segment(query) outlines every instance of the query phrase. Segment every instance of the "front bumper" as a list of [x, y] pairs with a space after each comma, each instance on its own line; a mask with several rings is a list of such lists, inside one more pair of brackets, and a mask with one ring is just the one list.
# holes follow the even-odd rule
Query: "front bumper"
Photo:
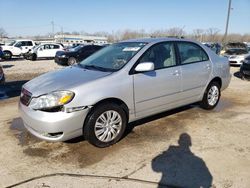
[[249, 76], [250, 78], [250, 64], [243, 63], [240, 69], [240, 72], [245, 76]]
[[228, 59], [230, 63], [230, 65], [241, 65], [242, 64], [244, 59], [238, 58], [230, 58]]
[[55, 56], [55, 59], [54, 59], [57, 64], [63, 65], [67, 65], [68, 63], [68, 58], [66, 57], [62, 58], [64, 57], [61, 57]]
[[50, 112], [36, 111], [26, 106], [19, 102], [19, 111], [25, 127], [27, 128], [27, 130], [35, 136], [43, 140], [50, 141], [63, 141], [71, 139], [82, 135], [83, 134], [82, 130], [85, 119], [88, 113], [89, 109], [87, 108], [83, 110], [70, 113], [62, 112]]

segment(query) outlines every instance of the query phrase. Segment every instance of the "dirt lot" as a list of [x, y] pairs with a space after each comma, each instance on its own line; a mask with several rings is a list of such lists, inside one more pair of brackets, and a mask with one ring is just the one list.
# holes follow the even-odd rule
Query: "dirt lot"
[[[219, 105], [212, 111], [201, 110], [197, 105], [191, 105], [145, 119], [129, 125], [135, 127], [119, 143], [109, 148], [99, 149], [90, 145], [81, 138], [62, 143], [51, 143], [38, 140], [26, 132], [19, 117], [17, 106], [18, 100], [18, 88], [15, 94], [10, 95], [10, 99], [0, 100], [0, 136], [1, 140], [0, 149], [0, 188], [16, 184], [16, 187], [158, 187], [202, 187], [225, 188], [233, 187], [238, 188], [250, 188], [250, 82], [239, 79], [236, 74], [232, 79], [229, 88], [223, 92]], [[2, 62], [8, 81], [15, 85], [15, 80], [27, 80], [46, 71], [61, 68], [52, 61], [45, 61], [29, 62], [21, 60], [9, 62]], [[0, 92], [8, 87], [11, 94], [11, 84], [0, 86]], [[239, 67], [231, 67], [232, 74], [238, 71]], [[18, 83], [19, 87], [24, 83]]]

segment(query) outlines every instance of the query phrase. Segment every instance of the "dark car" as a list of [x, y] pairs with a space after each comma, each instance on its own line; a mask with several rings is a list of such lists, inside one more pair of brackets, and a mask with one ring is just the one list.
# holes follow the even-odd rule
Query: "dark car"
[[2, 50], [2, 47], [0, 45], [0, 58], [1, 60], [4, 56], [4, 54]]
[[250, 56], [249, 56], [247, 57], [246, 57], [241, 66], [240, 71], [241, 76], [243, 79], [246, 78], [250, 79]]
[[5, 82], [5, 78], [2, 66], [0, 64], [0, 84]]
[[64, 65], [73, 65], [73, 64], [81, 62], [81, 61], [89, 56], [102, 48], [103, 48], [103, 46], [95, 45], [80, 45], [74, 48], [70, 48], [69, 50], [65, 51], [59, 51], [56, 53], [55, 60], [56, 63]]

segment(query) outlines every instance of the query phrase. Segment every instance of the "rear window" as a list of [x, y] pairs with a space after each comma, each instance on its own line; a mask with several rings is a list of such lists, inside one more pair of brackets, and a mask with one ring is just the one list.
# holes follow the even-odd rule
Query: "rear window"
[[196, 44], [188, 42], [178, 42], [177, 44], [180, 56], [181, 64], [186, 64], [198, 62], [205, 61], [209, 60], [208, 56], [204, 50], [199, 46]]

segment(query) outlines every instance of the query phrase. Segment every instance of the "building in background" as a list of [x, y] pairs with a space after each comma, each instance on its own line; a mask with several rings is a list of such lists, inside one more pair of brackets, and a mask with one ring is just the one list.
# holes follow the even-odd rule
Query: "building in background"
[[[36, 44], [45, 43], [61, 43], [66, 46], [74, 46], [80, 44], [89, 44], [104, 45], [108, 43], [108, 39], [106, 37], [94, 36], [77, 35], [65, 34], [59, 34], [61, 35], [56, 35], [53, 37], [39, 36], [41, 37], [30, 37], [30, 39], [34, 41]], [[2, 38], [2, 40], [0, 40], [0, 45], [7, 44], [14, 40], [17, 40], [14, 38], [9, 38], [5, 37], [7, 38]], [[17, 39], [21, 39], [23, 38], [19, 38]]]
[[60, 35], [55, 35], [54, 38], [55, 42], [65, 44], [63, 45], [70, 46], [80, 44], [91, 44], [104, 45], [108, 43], [107, 39], [106, 37], [94, 36], [76, 35], [67, 34], [64, 34]]

